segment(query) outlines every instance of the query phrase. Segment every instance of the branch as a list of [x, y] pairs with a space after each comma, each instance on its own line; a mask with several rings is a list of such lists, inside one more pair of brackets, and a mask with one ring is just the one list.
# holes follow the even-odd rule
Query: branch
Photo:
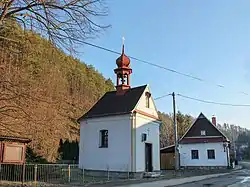
[[4, 6], [2, 14], [0, 16], [0, 22], [1, 24], [3, 20], [7, 14], [7, 12], [10, 7], [14, 1], [15, 0], [11, 0], [7, 3], [5, 3], [5, 6]]
[[[103, 26], [98, 24], [93, 21], [92, 16], [106, 16], [107, 12], [103, 9], [103, 12], [99, 7], [99, 6], [103, 7], [101, 1], [102, 0], [71, 0], [65, 1], [40, 0], [42, 1], [35, 0], [31, 1], [27, 0], [18, 0], [14, 5], [10, 6], [6, 14], [3, 18], [12, 18], [17, 19], [20, 23], [22, 19], [25, 21], [21, 23], [25, 26], [30, 23], [25, 19], [26, 17], [30, 18], [31, 27], [37, 28], [37, 33], [43, 34], [53, 42], [57, 47], [62, 48], [66, 48], [67, 50], [71, 50], [71, 48], [76, 41], [71, 39], [72, 38], [86, 39], [93, 36], [97, 36], [95, 34], [99, 32], [103, 29], [106, 29], [110, 27], [110, 25]], [[67, 36], [66, 38], [62, 38], [60, 34]]]
[[5, 19], [6, 18], [10, 17], [16, 13], [26, 10], [28, 10], [33, 7], [42, 5], [42, 3], [33, 3], [35, 4], [30, 4], [25, 7], [21, 7], [15, 10], [9, 12], [5, 15]]

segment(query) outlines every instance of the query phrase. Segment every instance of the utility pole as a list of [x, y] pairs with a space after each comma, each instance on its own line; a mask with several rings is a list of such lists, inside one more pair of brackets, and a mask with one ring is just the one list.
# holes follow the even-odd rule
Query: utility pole
[[173, 91], [172, 95], [173, 99], [173, 116], [174, 120], [173, 118], [174, 130], [174, 135], [175, 151], [175, 169], [178, 170], [179, 170], [179, 155], [178, 144], [178, 140], [177, 125], [176, 110], [175, 98], [175, 94]]
[[233, 148], [234, 156], [234, 160], [236, 160], [236, 142], [235, 131], [234, 126], [231, 125], [232, 138]]

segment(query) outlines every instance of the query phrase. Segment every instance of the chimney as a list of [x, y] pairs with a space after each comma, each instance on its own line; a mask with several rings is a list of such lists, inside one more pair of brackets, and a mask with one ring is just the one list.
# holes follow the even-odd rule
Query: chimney
[[215, 127], [217, 123], [216, 121], [216, 117], [214, 116], [212, 116], [212, 123]]

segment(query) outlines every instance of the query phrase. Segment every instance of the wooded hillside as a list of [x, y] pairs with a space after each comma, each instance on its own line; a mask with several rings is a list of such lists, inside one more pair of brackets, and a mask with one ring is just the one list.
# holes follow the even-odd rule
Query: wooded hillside
[[0, 31], [0, 106], [0, 133], [5, 135], [22, 136], [28, 137], [32, 139], [31, 147], [34, 151], [48, 160], [53, 161], [57, 159], [60, 139], [69, 139], [69, 141], [78, 139], [79, 135], [79, 126], [76, 122], [76, 119], [85, 112], [107, 91], [115, 89], [110, 79], [106, 79], [92, 66], [87, 65], [72, 57], [66, 55], [61, 51], [56, 48], [49, 42], [38, 35], [31, 32], [24, 31], [17, 25], [13, 23], [8, 23]]
[[[160, 127], [160, 146], [163, 147], [169, 146], [174, 144], [174, 135], [173, 118], [172, 114], [165, 114], [167, 113], [158, 112], [159, 117], [162, 121], [162, 125]], [[178, 138], [181, 138], [189, 128], [194, 120], [194, 117], [191, 116], [187, 114], [184, 114], [179, 111], [178, 111], [176, 115], [178, 127], [177, 129], [178, 131]]]

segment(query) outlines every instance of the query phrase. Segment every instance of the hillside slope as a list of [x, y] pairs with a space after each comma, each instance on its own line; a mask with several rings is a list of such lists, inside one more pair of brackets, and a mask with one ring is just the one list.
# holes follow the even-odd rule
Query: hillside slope
[[[0, 94], [0, 134], [18, 136], [24, 136], [32, 139], [31, 148], [37, 153], [50, 161], [54, 161], [58, 156], [58, 151], [60, 139], [64, 139], [75, 140], [79, 138], [79, 126], [76, 122], [76, 119], [89, 109], [105, 92], [114, 89], [114, 85], [110, 79], [105, 79], [100, 73], [95, 70], [93, 66], [89, 66], [70, 56], [65, 55], [63, 52], [54, 47], [51, 43], [39, 36], [31, 32], [25, 32], [18, 26], [10, 22], [4, 29], [0, 29]], [[15, 40], [16, 41], [2, 39], [2, 37]]]

